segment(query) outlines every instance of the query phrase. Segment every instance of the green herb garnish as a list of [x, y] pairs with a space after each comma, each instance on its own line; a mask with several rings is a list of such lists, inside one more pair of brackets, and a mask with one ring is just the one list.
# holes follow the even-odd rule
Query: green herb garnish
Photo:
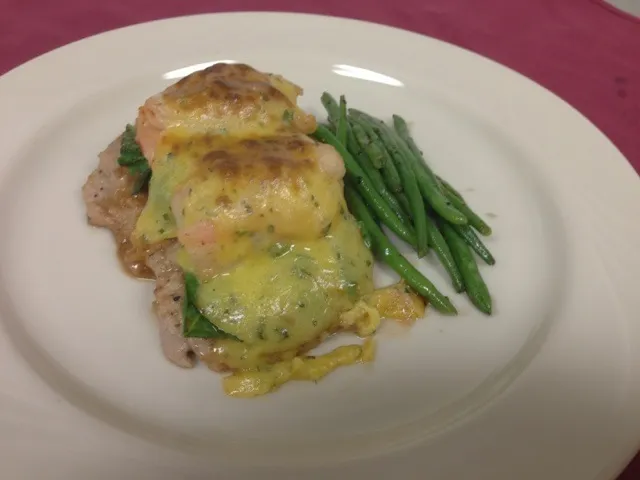
[[268, 251], [271, 256], [271, 257], [276, 258], [283, 256], [291, 250], [291, 246], [289, 245], [277, 242], [273, 244], [269, 247]]
[[354, 297], [357, 295], [358, 291], [358, 285], [356, 282], [350, 281], [345, 281], [342, 286], [343, 290], [346, 292], [349, 297]]
[[206, 318], [195, 305], [195, 301], [199, 284], [197, 277], [191, 273], [184, 272], [185, 290], [185, 296], [183, 304], [183, 337], [210, 338], [228, 338], [240, 341], [237, 337], [227, 333], [220, 329]]
[[289, 124], [293, 121], [294, 115], [294, 111], [292, 110], [287, 109], [285, 110], [284, 110], [282, 118], [285, 123]]
[[296, 265], [294, 265], [292, 269], [292, 274], [297, 277], [301, 279], [303, 279], [312, 278], [313, 276], [311, 272], [304, 268]]
[[139, 145], [135, 140], [136, 132], [134, 127], [128, 123], [122, 136], [120, 151], [120, 155], [117, 161], [119, 165], [127, 168], [130, 174], [134, 176], [135, 180], [132, 192], [135, 195], [148, 188], [148, 184], [151, 177], [151, 170], [146, 158], [145, 158]]

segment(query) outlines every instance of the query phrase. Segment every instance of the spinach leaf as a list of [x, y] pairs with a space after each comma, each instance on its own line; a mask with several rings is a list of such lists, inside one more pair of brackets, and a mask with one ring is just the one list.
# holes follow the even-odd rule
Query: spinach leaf
[[130, 174], [134, 175], [136, 179], [134, 185], [132, 192], [134, 195], [139, 193], [147, 188], [151, 175], [151, 169], [139, 145], [135, 140], [136, 132], [134, 127], [128, 123], [122, 136], [120, 151], [120, 155], [117, 161], [119, 165], [128, 168]]
[[183, 305], [183, 337], [210, 338], [228, 338], [238, 340], [238, 338], [221, 330], [204, 316], [195, 305], [195, 301], [199, 284], [197, 277], [191, 273], [184, 272], [185, 290], [185, 295]]
[[148, 184], [151, 177], [151, 170], [147, 168], [147, 170], [139, 174], [136, 179], [134, 185], [132, 189], [132, 194], [135, 195], [139, 193], [143, 190], [148, 188]]

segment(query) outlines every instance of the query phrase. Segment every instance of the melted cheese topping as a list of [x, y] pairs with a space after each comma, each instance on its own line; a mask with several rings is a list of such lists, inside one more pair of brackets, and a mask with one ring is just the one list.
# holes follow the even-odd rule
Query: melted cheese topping
[[[301, 88], [279, 76], [260, 72], [244, 64], [217, 64], [188, 76], [166, 89], [162, 94], [166, 127], [180, 127], [191, 132], [217, 132], [238, 136], [252, 135], [258, 126], [266, 136], [281, 131], [285, 131], [292, 127], [296, 130], [311, 133], [315, 128], [314, 117], [304, 112], [296, 106], [297, 97], [302, 93]], [[288, 122], [284, 121], [287, 116], [291, 117]]]
[[295, 354], [326, 333], [342, 327], [340, 314], [352, 308], [359, 298], [373, 291], [371, 254], [363, 245], [357, 227], [348, 213], [345, 211], [335, 219], [332, 227], [325, 236], [312, 240], [285, 245], [276, 244], [263, 251], [259, 251], [230, 271], [219, 274], [202, 284], [198, 293], [198, 304], [203, 314], [222, 330], [232, 334], [243, 341], [223, 340], [218, 343], [208, 360], [231, 369], [249, 368], [258, 364]]
[[[344, 327], [340, 315], [351, 309], [362, 296], [373, 292], [371, 254], [365, 247], [353, 217], [348, 213], [343, 195], [343, 161], [333, 149], [310, 140], [306, 135], [315, 129], [315, 120], [295, 106], [301, 89], [280, 77], [261, 73], [245, 66], [215, 66], [187, 77], [150, 100], [142, 107], [138, 123], [140, 143], [153, 148], [148, 201], [136, 224], [133, 241], [149, 245], [177, 237], [181, 246], [177, 261], [184, 270], [195, 274], [200, 282], [195, 301], [200, 312], [219, 329], [237, 338], [216, 341], [213, 351], [204, 360], [211, 365], [246, 373], [271, 366], [273, 373], [297, 365], [295, 375], [319, 376], [320, 363], [297, 356], [332, 332]], [[343, 349], [334, 355], [329, 371], [347, 360]], [[359, 321], [353, 317], [349, 327], [358, 330]]]
[[150, 244], [177, 236], [189, 255], [182, 258], [185, 267], [204, 276], [209, 272], [216, 272], [235, 264], [257, 248], [269, 246], [277, 240], [290, 242], [315, 239], [323, 235], [343, 206], [342, 182], [320, 168], [317, 157], [316, 144], [301, 134], [241, 139], [235, 137], [202, 135], [186, 137], [167, 132], [157, 149], [147, 204], [138, 221], [134, 235]]
[[328, 374], [340, 367], [360, 363], [372, 362], [375, 355], [375, 348], [372, 339], [367, 339], [362, 346], [358, 345], [341, 346], [328, 353], [319, 356], [295, 357], [290, 360], [284, 361], [257, 369], [251, 369], [238, 372], [224, 378], [223, 385], [226, 394], [231, 396], [248, 398], [266, 394], [278, 388], [285, 383], [292, 380], [318, 381]]
[[231, 369], [248, 368], [288, 352], [295, 353], [327, 331], [338, 326], [341, 313], [350, 309], [358, 299], [372, 291], [372, 256], [364, 245], [355, 221], [346, 208], [341, 180], [323, 171], [317, 159], [315, 144], [301, 135], [239, 139], [235, 137], [199, 135], [185, 137], [167, 133], [156, 151], [148, 202], [138, 221], [134, 235], [140, 242], [153, 243], [177, 237], [182, 247], [177, 259], [184, 270], [195, 273], [201, 282], [196, 305], [213, 324], [242, 341], [220, 341], [215, 349], [216, 361]]
[[246, 65], [220, 63], [189, 75], [159, 94], [149, 98], [141, 108], [136, 124], [138, 142], [152, 165], [156, 146], [167, 131], [177, 131], [184, 135], [202, 133], [247, 137], [257, 135], [272, 135], [284, 132], [312, 133], [315, 129], [315, 118], [301, 110], [296, 104], [296, 99], [303, 92], [298, 86], [277, 75], [260, 72]]
[[376, 306], [397, 313], [412, 316], [419, 308], [393, 290], [373, 294], [372, 258], [345, 203], [343, 193], [344, 163], [331, 146], [319, 145], [305, 135], [315, 130], [315, 119], [298, 108], [295, 100], [302, 90], [281, 77], [259, 72], [245, 65], [218, 65], [187, 77], [145, 103], [138, 118], [138, 140], [152, 168], [148, 200], [138, 221], [131, 241], [149, 245], [177, 237], [181, 246], [177, 260], [183, 270], [195, 274], [200, 284], [195, 299], [196, 307], [213, 325], [236, 338], [216, 340], [213, 350], [202, 359], [213, 369], [234, 372], [223, 381], [226, 393], [236, 396], [263, 395], [290, 380], [318, 380], [340, 366], [373, 360], [373, 344], [349, 345], [317, 357], [300, 356], [336, 330], [351, 330], [364, 337], [374, 334], [381, 321]]
[[424, 316], [426, 307], [425, 299], [424, 299], [412, 291], [402, 282], [383, 288], [377, 289], [372, 293], [364, 297], [363, 302], [382, 317], [395, 320], [402, 323], [409, 324]]

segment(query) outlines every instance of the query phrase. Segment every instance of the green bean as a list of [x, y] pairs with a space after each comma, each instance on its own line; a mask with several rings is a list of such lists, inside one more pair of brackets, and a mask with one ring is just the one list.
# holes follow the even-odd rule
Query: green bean
[[[321, 101], [328, 115], [328, 121], [333, 126], [329, 130], [336, 135], [341, 116], [341, 107], [332, 95], [324, 91], [321, 97]], [[349, 150], [354, 154], [360, 151], [361, 149], [348, 123], [345, 125], [346, 133], [346, 144]], [[346, 101], [345, 106], [346, 108]]]
[[366, 152], [370, 159], [372, 164], [375, 168], [380, 169], [383, 165], [384, 154], [379, 145], [371, 140], [367, 133], [361, 125], [355, 122], [350, 122], [351, 129], [360, 147]]
[[[361, 144], [357, 139], [352, 125], [348, 123], [346, 126], [347, 134], [347, 149], [354, 159], [358, 162], [382, 197], [389, 205], [389, 206], [403, 223], [409, 226], [411, 222], [407, 215], [407, 210], [402, 207], [396, 198], [387, 188], [383, 178], [379, 171], [375, 169], [368, 157]], [[322, 96], [322, 102], [326, 109], [329, 117], [330, 125], [321, 124], [329, 130], [336, 135], [336, 126], [339, 121], [340, 112], [339, 107], [335, 100], [328, 92], [324, 92]], [[376, 154], [380, 155], [379, 150]]]
[[472, 252], [470, 248], [458, 234], [452, 226], [446, 222], [440, 222], [440, 226], [445, 239], [449, 246], [458, 267], [462, 275], [468, 297], [477, 308], [484, 313], [490, 315], [492, 311], [492, 300], [486, 284], [482, 278]]
[[354, 123], [359, 124], [367, 133], [372, 142], [378, 144], [382, 153], [383, 157], [381, 170], [384, 178], [390, 190], [394, 192], [403, 192], [403, 187], [399, 173], [386, 148], [384, 148], [384, 144], [368, 122], [356, 117], [351, 117]]
[[407, 198], [416, 234], [417, 244], [417, 253], [420, 258], [424, 257], [428, 250], [428, 238], [426, 214], [424, 204], [418, 184], [411, 168], [410, 160], [406, 158], [401, 151], [395, 139], [390, 137], [385, 143], [385, 146], [400, 175], [403, 185], [404, 192]]
[[[402, 148], [408, 152], [412, 162], [415, 174], [418, 178], [418, 181], [423, 195], [425, 199], [441, 217], [451, 223], [465, 225], [468, 221], [467, 217], [454, 206], [447, 196], [445, 196], [435, 175], [426, 163], [421, 152], [410, 135], [405, 121], [397, 115], [393, 115], [395, 133], [402, 141]], [[370, 121], [382, 123], [384, 127], [389, 128], [384, 123], [377, 119], [371, 117]]]
[[322, 122], [318, 124], [321, 125], [329, 130], [335, 135], [336, 131], [336, 130], [333, 124], [329, 122]]
[[351, 129], [349, 125], [347, 125], [347, 142], [346, 146], [348, 150], [353, 155], [359, 155], [360, 153], [364, 153], [359, 146]]
[[[324, 125], [327, 128], [340, 139], [338, 134], [338, 130], [342, 113], [341, 107], [332, 96], [328, 92], [324, 92], [321, 97], [321, 101], [327, 112], [330, 126]], [[353, 152], [359, 152], [360, 149], [347, 121], [343, 128], [346, 130], [346, 141], [340, 142], [344, 144]], [[344, 109], [346, 110], [346, 100], [344, 103]], [[344, 96], [340, 97], [342, 101]], [[344, 113], [346, 119], [346, 111]]]
[[387, 188], [381, 175], [380, 171], [374, 168], [368, 155], [362, 151], [354, 155], [353, 151], [349, 149], [353, 156], [368, 176], [375, 189], [379, 192], [381, 197], [386, 201], [389, 206], [403, 223], [410, 225], [411, 221], [403, 209], [399, 201]]
[[396, 193], [402, 193], [403, 189], [403, 186], [400, 179], [400, 176], [393, 162], [388, 155], [388, 154], [385, 150], [383, 154], [385, 158], [383, 165], [380, 169], [386, 184], [390, 190]]
[[398, 169], [403, 182], [413, 219], [413, 225], [416, 233], [417, 249], [418, 258], [424, 257], [427, 253], [429, 248], [428, 243], [427, 220], [422, 197], [416, 180], [411, 171], [411, 167], [401, 162]]
[[405, 120], [401, 116], [394, 114], [392, 117], [395, 130], [400, 137], [404, 140], [408, 147], [413, 153], [419, 159], [423, 158], [423, 153], [418, 147], [410, 134], [408, 126]]
[[334, 98], [331, 94], [327, 92], [323, 92], [321, 96], [321, 102], [328, 114], [328, 119], [330, 123], [337, 127], [338, 121], [340, 117], [340, 108], [338, 104]]
[[437, 180], [439, 181], [445, 192], [445, 193], [448, 192], [460, 199], [464, 201], [462, 194], [457, 191], [453, 186], [441, 177], [437, 175]]
[[412, 228], [406, 225], [400, 220], [374, 187], [366, 173], [354, 159], [348, 151], [329, 130], [321, 125], [318, 125], [316, 131], [312, 135], [321, 141], [332, 145], [342, 157], [348, 174], [355, 180], [358, 189], [364, 197], [369, 205], [384, 224], [388, 227], [402, 239], [414, 247], [416, 246], [416, 238]]
[[346, 109], [346, 99], [344, 95], [340, 95], [339, 111], [339, 115], [337, 127], [337, 138], [343, 145], [347, 145], [347, 135], [348, 123]]
[[[333, 97], [327, 91], [322, 94], [321, 100], [327, 112], [330, 126], [324, 125], [327, 128], [336, 136], [340, 115], [340, 107]], [[353, 133], [349, 124], [347, 123], [346, 127], [347, 133], [346, 145], [348, 149], [353, 156], [358, 155], [361, 149]]]
[[492, 229], [482, 218], [473, 211], [459, 194], [457, 191], [451, 189], [442, 182], [445, 196], [450, 200], [451, 204], [466, 216], [468, 220], [468, 223], [484, 236], [488, 236], [492, 234]]
[[442, 234], [435, 223], [428, 217], [427, 222], [430, 246], [432, 247], [441, 263], [451, 278], [452, 284], [456, 292], [460, 293], [464, 291], [464, 283], [460, 272], [456, 264], [450, 249]]
[[478, 255], [483, 261], [489, 265], [495, 265], [495, 259], [489, 250], [479, 238], [471, 227], [467, 225], [463, 226], [455, 225], [454, 228], [458, 234]]
[[351, 211], [358, 220], [362, 221], [369, 232], [373, 241], [374, 249], [386, 264], [399, 274], [409, 286], [422, 296], [430, 301], [436, 309], [443, 313], [450, 314], [457, 314], [456, 310], [449, 298], [440, 293], [432, 283], [408, 261], [404, 258], [379, 227], [363, 200], [354, 188], [348, 184], [345, 189], [345, 195]]
[[402, 206], [403, 210], [406, 214], [410, 214], [411, 209], [410, 208], [409, 202], [405, 194], [401, 192], [397, 193], [395, 193], [395, 196], [398, 202]]

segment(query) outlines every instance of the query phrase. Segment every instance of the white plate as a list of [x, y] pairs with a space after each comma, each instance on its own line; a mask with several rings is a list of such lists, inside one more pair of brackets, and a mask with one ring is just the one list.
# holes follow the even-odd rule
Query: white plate
[[[0, 462], [3, 478], [173, 479], [178, 478], [357, 478], [508, 479], [611, 479], [637, 449], [640, 438], [640, 296], [637, 292], [640, 184], [632, 168], [604, 136], [569, 106], [528, 80], [485, 59], [445, 43], [395, 29], [343, 19], [283, 14], [228, 14], [181, 18], [139, 25], [83, 40], [38, 58], [0, 78], [0, 224], [1, 304], [0, 371]], [[287, 385], [276, 393], [253, 401], [224, 398], [218, 377], [202, 367], [184, 372], [163, 359], [149, 306], [152, 286], [127, 278], [118, 266], [110, 233], [87, 227], [79, 191], [99, 152], [133, 118], [141, 101], [194, 68], [219, 60], [236, 60], [282, 74], [305, 87], [303, 106], [320, 114], [319, 96], [323, 90], [346, 94], [351, 104], [386, 118], [395, 111], [412, 120], [415, 135], [436, 170], [462, 190], [481, 213], [490, 215], [496, 233], [488, 242], [499, 260], [495, 268], [481, 268], [495, 297], [496, 313], [490, 319], [476, 312], [462, 296], [454, 296], [461, 313], [454, 319], [431, 312], [411, 330], [385, 328], [379, 336], [379, 356], [374, 365], [345, 368], [319, 383]], [[442, 289], [451, 292], [442, 271], [426, 262], [421, 265]], [[390, 281], [390, 273], [380, 270], [379, 281]]]

